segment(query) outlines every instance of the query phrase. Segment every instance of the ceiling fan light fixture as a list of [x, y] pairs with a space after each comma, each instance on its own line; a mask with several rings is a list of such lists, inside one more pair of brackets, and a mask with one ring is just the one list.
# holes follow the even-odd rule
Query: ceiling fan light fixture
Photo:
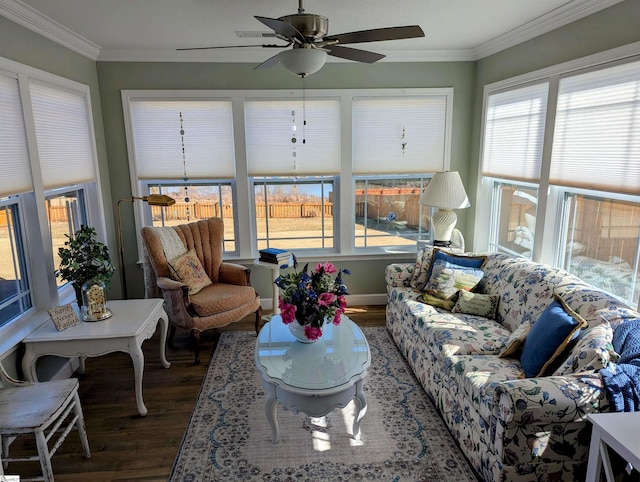
[[302, 77], [312, 74], [320, 70], [326, 62], [327, 52], [322, 50], [310, 48], [296, 48], [281, 52], [278, 56], [280, 62], [285, 69], [293, 73]]

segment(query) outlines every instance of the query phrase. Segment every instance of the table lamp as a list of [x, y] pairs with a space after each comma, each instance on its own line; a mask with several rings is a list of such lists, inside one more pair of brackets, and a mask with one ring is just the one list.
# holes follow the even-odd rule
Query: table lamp
[[451, 243], [451, 236], [457, 221], [457, 216], [453, 209], [468, 208], [470, 204], [458, 171], [437, 171], [430, 181], [420, 197], [420, 204], [438, 208], [431, 219], [434, 241], [434, 246], [449, 246]]
[[117, 203], [117, 222], [119, 245], [119, 258], [122, 274], [122, 281], [123, 295], [124, 299], [128, 299], [124, 258], [124, 246], [123, 242], [120, 205], [123, 201], [132, 203], [136, 200], [141, 200], [147, 203], [151, 206], [160, 206], [165, 207], [173, 205], [176, 201], [170, 196], [159, 194], [149, 194], [151, 195], [139, 197], [133, 196], [130, 198], [120, 199]]

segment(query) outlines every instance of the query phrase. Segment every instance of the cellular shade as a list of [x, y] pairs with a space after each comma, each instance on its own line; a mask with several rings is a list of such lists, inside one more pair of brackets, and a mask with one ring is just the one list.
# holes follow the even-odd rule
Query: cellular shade
[[17, 78], [7, 76], [0, 74], [0, 140], [0, 168], [2, 172], [0, 179], [0, 197], [32, 191], [32, 182], [29, 157], [27, 146], [25, 128]]
[[638, 195], [640, 191], [640, 61], [564, 78], [560, 80], [550, 177], [550, 182], [559, 185]]
[[[338, 99], [287, 99], [255, 99], [245, 101], [245, 125], [248, 172], [250, 176], [330, 175], [339, 173], [341, 164], [340, 104]], [[295, 137], [296, 143], [291, 141]]]
[[434, 95], [432, 96], [372, 98], [364, 97], [354, 98], [352, 118], [353, 146], [353, 173], [358, 174], [398, 174], [435, 172], [444, 168], [446, 119], [446, 95]]
[[30, 93], [33, 111], [39, 159], [45, 190], [82, 183], [92, 182], [96, 179], [94, 154], [92, 142], [87, 101], [84, 94], [74, 92], [51, 85], [34, 82], [30, 82]]
[[483, 150], [483, 174], [487, 176], [513, 180], [537, 182], [540, 177], [548, 88], [547, 82], [489, 95], [485, 116], [485, 126]]
[[182, 145], [182, 137], [180, 133], [180, 112], [183, 118], [186, 171], [188, 179], [226, 179], [235, 177], [235, 155], [233, 139], [233, 123], [231, 101], [226, 99], [218, 100], [132, 100], [130, 104], [136, 170], [138, 179], [155, 180], [182, 180], [184, 175]]

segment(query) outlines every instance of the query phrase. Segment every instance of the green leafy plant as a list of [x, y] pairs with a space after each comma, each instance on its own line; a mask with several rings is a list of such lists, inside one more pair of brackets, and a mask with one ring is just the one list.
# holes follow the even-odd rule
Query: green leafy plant
[[110, 257], [108, 247], [104, 244], [98, 241], [95, 228], [87, 226], [82, 226], [72, 236], [65, 235], [68, 239], [64, 247], [60, 247], [58, 251], [61, 262], [57, 273], [63, 280], [72, 282], [76, 290], [80, 290], [85, 282], [91, 280], [100, 280], [108, 287], [115, 270]]

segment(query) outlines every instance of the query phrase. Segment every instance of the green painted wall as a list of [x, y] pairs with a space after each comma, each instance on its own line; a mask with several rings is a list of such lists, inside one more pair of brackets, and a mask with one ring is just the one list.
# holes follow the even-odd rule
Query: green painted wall
[[[254, 71], [255, 64], [219, 63], [152, 63], [98, 62], [98, 70], [113, 199], [129, 197], [131, 193], [121, 96], [122, 89], [300, 89], [302, 84], [299, 78], [279, 68]], [[464, 182], [468, 184], [468, 170], [475, 67], [473, 62], [440, 62], [436, 63], [384, 63], [372, 65], [352, 64], [326, 64], [321, 71], [306, 79], [306, 89], [402, 88], [454, 87], [453, 134], [451, 168], [461, 172]], [[337, 262], [342, 267], [348, 267], [353, 273], [348, 279], [349, 292], [354, 294], [385, 293], [384, 268], [391, 259], [377, 259], [364, 261]], [[122, 213], [126, 251], [126, 269], [130, 296], [143, 296], [141, 271], [135, 267], [137, 253], [135, 249], [127, 249], [135, 242], [132, 210], [129, 205], [122, 205]], [[270, 271], [254, 268], [252, 274], [253, 283], [264, 297], [271, 297]], [[460, 223], [464, 226], [466, 213], [459, 212]]]
[[[474, 109], [470, 165], [468, 174], [470, 179], [477, 179], [478, 171], [482, 114], [483, 89], [485, 85], [555, 65], [640, 41], [640, 0], [626, 0], [609, 8], [518, 45], [477, 61], [477, 72], [474, 99]], [[465, 233], [471, 239], [474, 233], [472, 216], [468, 216]], [[474, 198], [477, 186], [474, 182], [470, 187], [469, 195]]]

